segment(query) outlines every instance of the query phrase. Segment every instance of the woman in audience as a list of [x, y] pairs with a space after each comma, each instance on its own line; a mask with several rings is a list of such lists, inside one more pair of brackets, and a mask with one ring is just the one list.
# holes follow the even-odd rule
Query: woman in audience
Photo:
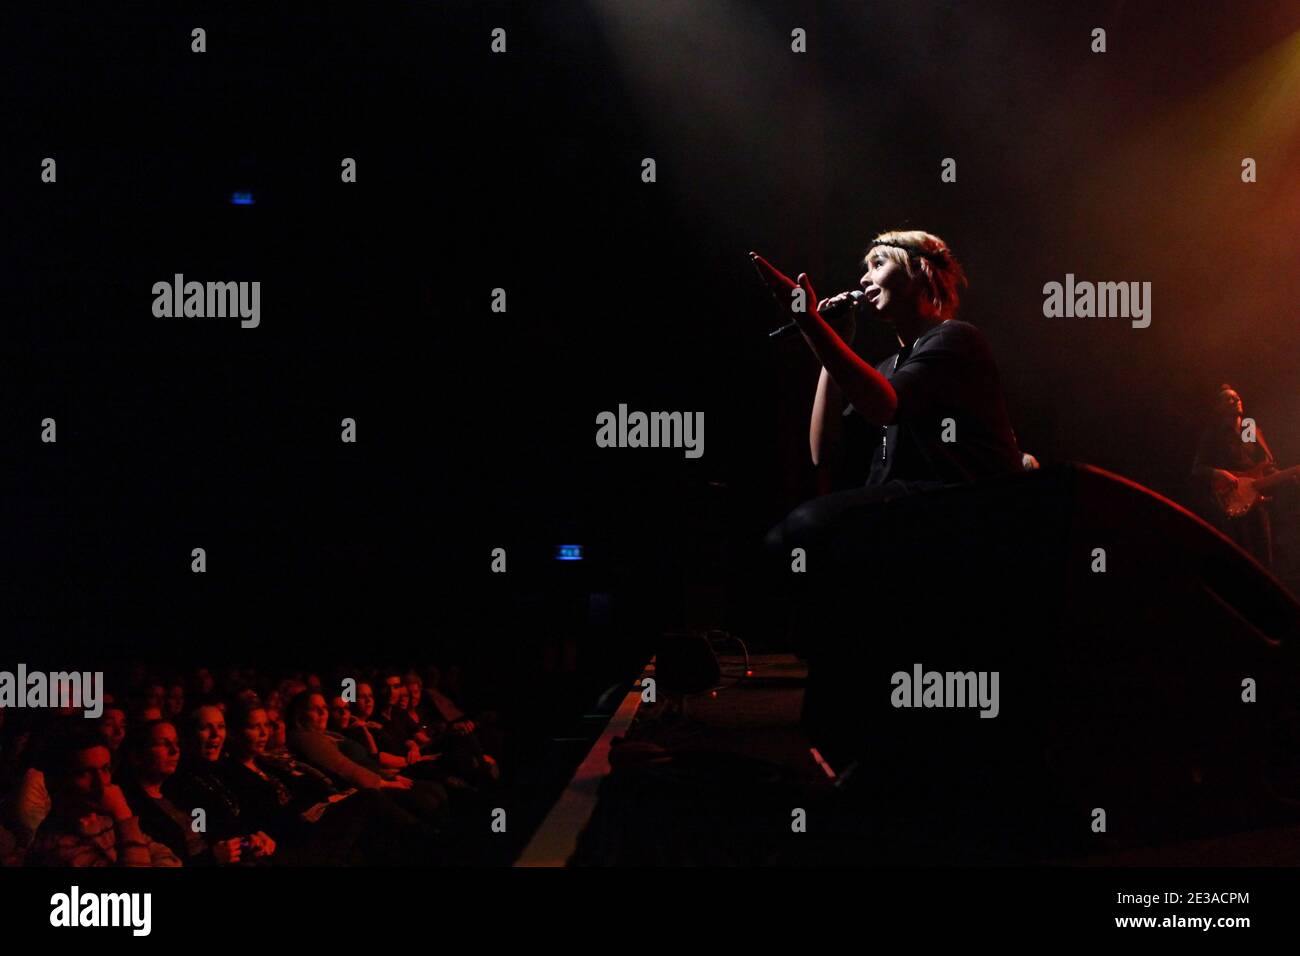
[[[329, 729], [362, 746], [368, 758], [382, 770], [398, 771], [414, 780], [439, 780], [450, 789], [464, 787], [464, 782], [457, 779], [447, 779], [437, 766], [441, 753], [422, 753], [419, 745], [415, 741], [397, 742], [385, 727], [353, 714], [341, 697], [337, 696], [331, 701]], [[364, 699], [367, 716], [373, 707], [373, 695], [370, 684], [362, 683], [357, 686], [358, 704]]]
[[99, 730], [109, 749], [112, 756], [114, 770], [118, 769], [119, 765], [122, 744], [126, 736], [127, 724], [127, 716], [125, 710], [117, 705], [106, 705], [99, 720]]
[[416, 728], [407, 713], [402, 698], [406, 692], [399, 675], [391, 673], [376, 688], [380, 695], [372, 718], [385, 729], [393, 740], [401, 742], [403, 748], [407, 747], [406, 742], [413, 739]]
[[328, 708], [322, 694], [305, 689], [291, 700], [286, 711], [286, 737], [290, 751], [297, 758], [313, 766], [333, 779], [336, 785], [372, 789], [409, 789], [410, 780], [394, 779], [393, 774], [382, 774], [376, 762], [371, 761], [360, 745], [328, 729]]
[[[128, 803], [140, 818], [141, 829], [155, 840], [167, 846], [187, 865], [225, 865], [267, 858], [275, 852], [275, 843], [264, 831], [208, 842], [205, 833], [195, 829], [196, 818], [177, 807], [163, 792], [163, 786], [176, 771], [181, 751], [175, 728], [169, 721], [153, 721], [129, 736], [126, 744], [132, 779], [129, 785], [123, 788]], [[224, 724], [219, 733], [224, 737]]]
[[198, 807], [204, 810], [207, 839], [221, 841], [241, 836], [251, 829], [263, 829], [250, 826], [242, 816], [239, 801], [227, 784], [225, 771], [228, 761], [223, 760], [224, 748], [227, 737], [227, 725], [224, 713], [217, 705], [205, 704], [193, 709], [183, 723], [181, 737], [182, 754], [178, 770], [164, 783], [163, 792], [176, 806], [189, 813]]
[[408, 776], [384, 776], [378, 768], [365, 766], [368, 756], [360, 745], [328, 731], [328, 709], [324, 698], [319, 692], [305, 691], [289, 702], [287, 739], [291, 752], [333, 779], [336, 785], [387, 790], [400, 807], [426, 821], [438, 820], [444, 815], [447, 799], [445, 788], [433, 781], [414, 781]]
[[240, 802], [242, 818], [288, 843], [287, 862], [314, 864], [397, 862], [410, 861], [417, 850], [427, 859], [429, 847], [423, 842], [426, 832], [419, 819], [398, 807], [383, 790], [337, 789], [326, 775], [292, 758], [270, 758], [265, 754], [270, 729], [265, 709], [255, 705], [237, 705], [231, 708], [227, 783]]
[[413, 741], [400, 739], [392, 733], [390, 725], [374, 720], [375, 696], [370, 683], [362, 682], [357, 685], [357, 700], [352, 706], [352, 715], [344, 734], [361, 743], [379, 760], [381, 766], [389, 768], [402, 768], [418, 762], [421, 756], [419, 745]]

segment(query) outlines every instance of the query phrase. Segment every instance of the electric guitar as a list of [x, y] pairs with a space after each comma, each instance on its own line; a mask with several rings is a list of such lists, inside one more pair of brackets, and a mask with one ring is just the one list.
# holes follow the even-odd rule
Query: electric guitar
[[1232, 472], [1237, 479], [1236, 487], [1214, 491], [1218, 504], [1228, 518], [1240, 518], [1250, 512], [1267, 493], [1271, 489], [1287, 481], [1300, 479], [1300, 464], [1265, 476], [1263, 471], [1270, 466], [1266, 462], [1247, 472]]

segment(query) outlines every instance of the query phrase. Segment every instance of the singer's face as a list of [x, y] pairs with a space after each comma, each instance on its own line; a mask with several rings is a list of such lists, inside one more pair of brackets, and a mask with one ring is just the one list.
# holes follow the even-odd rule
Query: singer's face
[[865, 262], [867, 270], [860, 279], [860, 285], [866, 297], [866, 308], [871, 309], [881, 319], [891, 319], [897, 316], [907, 300], [910, 280], [905, 269], [898, 263], [872, 249]]

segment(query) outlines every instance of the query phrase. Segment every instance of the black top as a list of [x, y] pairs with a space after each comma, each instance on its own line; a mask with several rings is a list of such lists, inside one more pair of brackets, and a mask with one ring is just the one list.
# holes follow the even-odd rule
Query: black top
[[296, 838], [307, 824], [301, 816], [302, 812], [338, 792], [324, 775], [302, 764], [259, 758], [255, 761], [261, 774], [232, 759], [223, 766], [224, 781], [230, 792], [234, 794], [241, 809], [240, 816], [246, 829], [265, 831], [278, 842]]
[[[379, 727], [369, 729], [370, 737], [380, 752], [400, 756], [405, 756], [407, 749], [403, 740], [394, 731], [392, 722], [381, 723]], [[369, 754], [368, 744], [366, 740], [366, 728], [354, 723], [343, 733], [346, 737], [364, 746]]]
[[407, 744], [415, 735], [420, 728], [407, 712], [394, 707], [387, 717], [378, 709], [372, 717], [372, 721], [380, 724], [380, 728], [370, 731], [377, 747], [382, 752], [404, 756], [407, 751]]
[[849, 405], [844, 411], [846, 428], [858, 441], [867, 440], [870, 457], [869, 486], [896, 480], [912, 483], [958, 483], [1022, 471], [1022, 458], [1013, 433], [993, 356], [981, 332], [972, 324], [951, 319], [926, 330], [909, 346], [875, 367], [890, 382], [898, 396], [898, 407], [892, 424], [873, 428]]
[[240, 805], [236, 795], [229, 789], [226, 770], [228, 761], [183, 760], [180, 769], [164, 784], [163, 793], [181, 810], [191, 814], [195, 808], [204, 808], [206, 820], [206, 835], [209, 840], [223, 840], [245, 835], [249, 830], [240, 820]]
[[1257, 427], [1255, 433], [1255, 441], [1248, 442], [1244, 440], [1232, 421], [1214, 421], [1203, 431], [1199, 440], [1192, 475], [1199, 480], [1208, 482], [1209, 473], [1213, 468], [1237, 472], [1248, 471], [1261, 464], [1272, 461], [1272, 456], [1261, 430]]
[[1190, 485], [1188, 489], [1188, 503], [1205, 518], [1222, 529], [1227, 516], [1217, 504], [1212, 491], [1211, 472], [1216, 469], [1243, 473], [1274, 460], [1261, 430], [1257, 427], [1254, 442], [1243, 441], [1242, 434], [1231, 420], [1218, 419], [1212, 422], [1202, 431], [1190, 475]]
[[156, 798], [149, 795], [137, 783], [129, 782], [121, 787], [132, 811], [138, 816], [141, 829], [155, 841], [168, 847], [184, 865], [214, 865], [215, 859], [204, 835], [195, 832], [192, 826], [192, 816], [179, 808], [166, 797]]
[[289, 779], [282, 776], [270, 765], [259, 764], [265, 776], [260, 775], [242, 764], [232, 761], [228, 768], [228, 786], [237, 794], [248, 827], [269, 833], [275, 840], [285, 840], [298, 825], [297, 814], [315, 800], [295, 791]]

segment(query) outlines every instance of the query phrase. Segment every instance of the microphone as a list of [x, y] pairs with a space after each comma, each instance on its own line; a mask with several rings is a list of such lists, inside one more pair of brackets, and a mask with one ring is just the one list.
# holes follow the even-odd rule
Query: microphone
[[[842, 300], [817, 311], [823, 315], [834, 314], [846, 308], [854, 307], [865, 298], [865, 294], [860, 290], [853, 290], [848, 293], [848, 299]], [[770, 332], [769, 339], [774, 340], [782, 339], [799, 332], [797, 322], [791, 322]]]

